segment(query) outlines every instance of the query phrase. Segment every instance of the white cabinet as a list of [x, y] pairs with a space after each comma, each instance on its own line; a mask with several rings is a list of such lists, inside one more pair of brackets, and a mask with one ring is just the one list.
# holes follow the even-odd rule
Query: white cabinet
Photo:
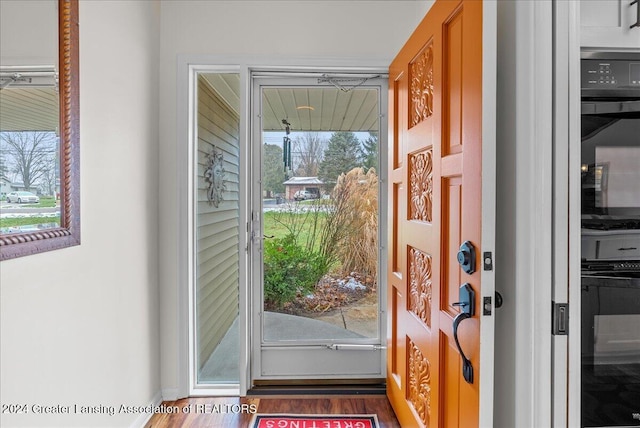
[[630, 28], [639, 21], [638, 2], [632, 4], [632, 0], [581, 0], [580, 5], [581, 29], [581, 47], [613, 48], [635, 48], [640, 49], [640, 26]]

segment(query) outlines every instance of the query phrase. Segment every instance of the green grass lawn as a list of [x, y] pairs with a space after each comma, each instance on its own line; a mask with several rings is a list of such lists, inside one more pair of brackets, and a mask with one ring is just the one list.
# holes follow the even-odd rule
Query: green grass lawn
[[0, 218], [0, 228], [4, 228], [13, 227], [33, 225], [42, 224], [55, 223], [60, 224], [60, 219], [59, 215], [54, 217], [31, 217], [9, 218]]
[[315, 214], [282, 212], [266, 212], [263, 214], [264, 226], [264, 234], [266, 239], [277, 238], [283, 238], [290, 232], [290, 228], [295, 226], [295, 230], [299, 230], [297, 242], [301, 245], [305, 245], [312, 238], [314, 227], [317, 231], [316, 238], [314, 245], [314, 250], [318, 248], [320, 244], [319, 239], [320, 230], [324, 223], [326, 216], [324, 213], [318, 213], [317, 221], [314, 226], [314, 218]]
[[54, 207], [56, 206], [56, 202], [55, 198], [51, 197], [41, 197], [39, 203], [37, 204], [25, 204], [20, 206], [26, 207], [45, 208], [49, 208]]
[[[60, 215], [59, 214], [55, 216], [42, 216], [20, 217], [8, 217], [0, 218], [0, 228], [4, 229], [9, 228], [53, 223], [60, 224]], [[52, 208], [57, 206], [57, 202], [54, 197], [41, 197], [39, 204], [20, 204], [19, 208]]]
[[[35, 204], [21, 204], [18, 206], [23, 207], [47, 208], [57, 207], [59, 201], [58, 201], [53, 197], [48, 197], [44, 196], [46, 197], [40, 197], [40, 199], [39, 203]], [[0, 200], [4, 201], [7, 199], [4, 197]]]

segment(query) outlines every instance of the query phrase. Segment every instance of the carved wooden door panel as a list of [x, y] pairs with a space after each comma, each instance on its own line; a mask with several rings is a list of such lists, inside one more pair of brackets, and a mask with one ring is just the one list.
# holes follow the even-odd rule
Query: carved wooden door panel
[[[473, 427], [479, 425], [481, 380], [492, 396], [492, 379], [482, 379], [486, 372], [480, 373], [480, 318], [485, 321], [480, 303], [482, 296], [493, 295], [493, 282], [483, 292], [485, 274], [478, 259], [471, 263], [476, 273], [465, 273], [458, 261], [458, 251], [463, 242], [470, 241], [478, 254], [486, 249], [481, 240], [482, 223], [483, 77], [483, 2], [470, 0], [456, 1], [437, 1], [390, 66], [389, 78], [390, 98], [389, 192], [391, 201], [389, 220], [388, 312], [389, 316], [387, 383], [388, 396], [403, 427]], [[475, 314], [459, 323], [457, 331], [458, 342], [473, 371], [472, 380], [463, 378], [463, 360], [454, 336], [454, 319], [466, 306], [459, 306], [459, 287], [466, 282], [475, 292]], [[494, 195], [487, 195], [485, 202], [493, 201]], [[493, 347], [493, 336], [487, 337]], [[492, 324], [491, 315], [484, 311]]]

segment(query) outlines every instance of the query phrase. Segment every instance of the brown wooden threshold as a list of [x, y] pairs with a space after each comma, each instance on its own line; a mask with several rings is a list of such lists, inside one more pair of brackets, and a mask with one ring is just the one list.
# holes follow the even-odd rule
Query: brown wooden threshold
[[248, 396], [303, 395], [386, 395], [386, 385], [384, 380], [379, 379], [355, 380], [321, 380], [313, 379], [311, 380], [299, 380], [255, 381], [254, 386], [246, 392]]

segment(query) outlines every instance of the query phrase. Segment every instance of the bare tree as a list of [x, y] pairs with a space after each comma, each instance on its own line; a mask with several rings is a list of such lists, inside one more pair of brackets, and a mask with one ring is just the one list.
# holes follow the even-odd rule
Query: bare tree
[[44, 191], [46, 195], [55, 195], [56, 184], [58, 176], [57, 172], [56, 163], [56, 156], [49, 156], [47, 160], [48, 164], [46, 168], [43, 172], [42, 177], [40, 181], [44, 187]]
[[11, 164], [8, 167], [12, 172], [18, 175], [26, 189], [30, 189], [36, 185], [40, 180], [44, 179], [46, 175], [52, 168], [51, 159], [55, 158], [57, 139], [55, 133], [51, 132], [26, 131], [24, 132], [4, 132], [0, 134], [1, 140], [4, 146], [3, 150]]
[[0, 148], [0, 179], [3, 178], [8, 180], [9, 176], [9, 171], [6, 165], [5, 157], [4, 153]]
[[319, 133], [315, 132], [305, 132], [304, 134], [295, 138], [293, 142], [294, 155], [299, 162], [296, 171], [296, 175], [301, 176], [314, 177], [318, 175], [319, 166], [323, 158], [324, 150], [326, 146], [326, 141], [321, 138]]

